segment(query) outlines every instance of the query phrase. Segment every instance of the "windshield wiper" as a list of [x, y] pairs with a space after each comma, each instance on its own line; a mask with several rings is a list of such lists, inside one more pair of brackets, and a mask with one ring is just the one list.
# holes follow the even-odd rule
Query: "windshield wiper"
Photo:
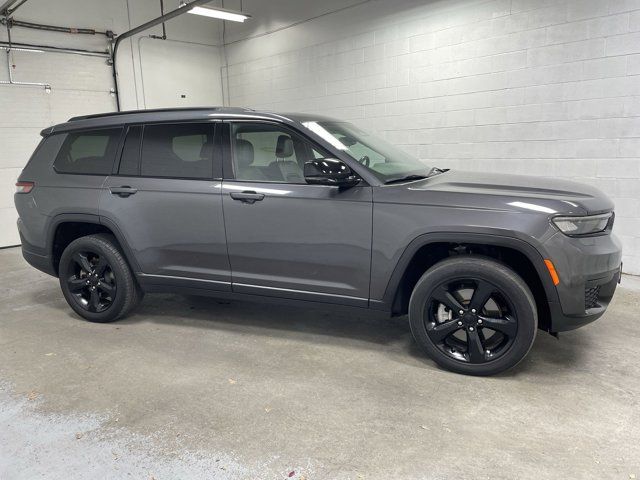
[[415, 175], [408, 175], [403, 177], [395, 178], [389, 180], [385, 182], [385, 185], [396, 183], [402, 183], [400, 182], [419, 180], [428, 178], [428, 175], [417, 175], [413, 174]]
[[414, 174], [409, 175], [402, 177], [393, 178], [385, 182], [385, 185], [396, 183], [419, 180], [429, 178], [433, 176], [441, 174], [446, 172], [451, 169], [443, 169], [436, 167], [432, 167], [426, 175]]
[[429, 172], [427, 175], [427, 177], [429, 177], [440, 174], [444, 173], [450, 170], [451, 169], [442, 169], [437, 167], [433, 167]]

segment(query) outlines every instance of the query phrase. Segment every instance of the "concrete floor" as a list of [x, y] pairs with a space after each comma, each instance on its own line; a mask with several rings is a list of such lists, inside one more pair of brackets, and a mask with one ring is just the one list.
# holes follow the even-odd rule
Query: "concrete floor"
[[218, 301], [212, 299], [166, 295], [148, 296], [134, 316], [116, 324], [102, 325], [82, 321], [66, 306], [56, 281], [27, 266], [16, 249], [0, 250], [0, 479], [66, 478], [206, 479], [400, 479], [447, 478], [624, 479], [640, 477], [640, 280], [627, 277], [605, 317], [591, 326], [561, 335], [560, 341], [541, 333], [527, 359], [511, 372], [494, 378], [464, 377], [440, 370], [413, 345], [406, 318], [391, 320], [379, 316]]

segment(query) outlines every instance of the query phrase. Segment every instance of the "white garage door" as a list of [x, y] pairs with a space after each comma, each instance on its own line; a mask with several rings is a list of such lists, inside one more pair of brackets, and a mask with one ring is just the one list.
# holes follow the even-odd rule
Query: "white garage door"
[[[14, 81], [47, 83], [52, 86], [49, 94], [41, 87], [28, 87], [0, 84], [0, 247], [20, 244], [20, 240], [15, 225], [17, 218], [13, 203], [14, 184], [18, 176], [40, 139], [39, 132], [44, 128], [64, 121], [73, 116], [115, 110], [115, 99], [110, 92], [113, 85], [111, 70], [104, 58], [46, 52], [38, 53], [13, 50], [10, 56]], [[0, 49], [0, 80], [7, 81], [8, 76], [5, 50]]]

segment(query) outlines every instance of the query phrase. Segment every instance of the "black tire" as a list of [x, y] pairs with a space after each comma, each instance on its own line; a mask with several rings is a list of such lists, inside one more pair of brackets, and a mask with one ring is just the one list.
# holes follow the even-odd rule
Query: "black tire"
[[491, 259], [473, 256], [459, 256], [443, 260], [426, 271], [417, 283], [410, 298], [409, 309], [410, 326], [415, 340], [434, 361], [442, 367], [458, 373], [483, 376], [496, 374], [515, 366], [526, 356], [533, 344], [537, 330], [537, 310], [533, 295], [524, 280], [508, 267]]
[[115, 238], [108, 234], [95, 234], [76, 239], [67, 246], [61, 257], [59, 267], [59, 280], [64, 297], [73, 310], [88, 321], [100, 323], [113, 322], [127, 315], [142, 299], [143, 293], [136, 281], [126, 260], [117, 245]]

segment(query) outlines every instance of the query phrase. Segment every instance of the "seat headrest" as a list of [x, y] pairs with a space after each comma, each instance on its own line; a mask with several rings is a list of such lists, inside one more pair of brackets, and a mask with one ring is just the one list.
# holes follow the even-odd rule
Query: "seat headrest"
[[292, 139], [287, 135], [280, 135], [277, 140], [276, 153], [276, 158], [287, 158], [292, 156], [294, 152], [293, 143]]
[[254, 149], [253, 145], [250, 141], [242, 139], [236, 139], [236, 155], [237, 163], [239, 167], [248, 167], [253, 163], [254, 159]]
[[208, 141], [202, 145], [200, 152], [200, 159], [211, 159], [213, 155], [213, 145], [214, 145], [212, 141]]

